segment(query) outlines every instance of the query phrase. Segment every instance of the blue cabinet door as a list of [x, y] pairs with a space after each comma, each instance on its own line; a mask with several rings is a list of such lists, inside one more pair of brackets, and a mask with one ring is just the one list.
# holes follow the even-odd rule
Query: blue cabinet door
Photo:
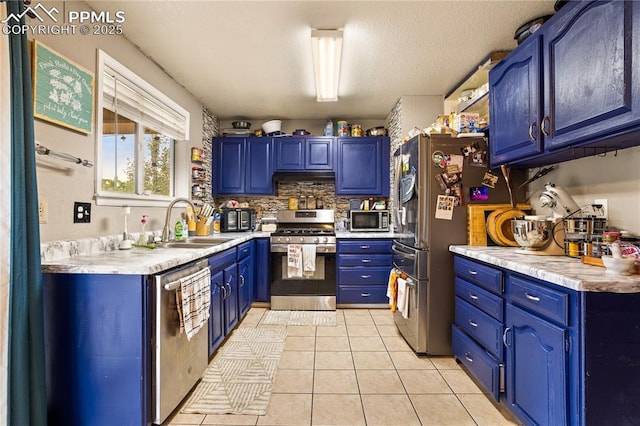
[[610, 1], [580, 2], [580, 6], [571, 8], [562, 18], [552, 21], [545, 30], [544, 57], [545, 112], [549, 135], [545, 141], [545, 149], [550, 150], [556, 149], [635, 125], [640, 122], [640, 102], [639, 47], [640, 4], [636, 2]]
[[266, 238], [256, 239], [256, 244], [254, 268], [255, 275], [254, 284], [255, 282], [254, 292], [253, 292], [255, 301], [266, 302], [270, 301], [269, 296], [270, 272], [269, 267], [270, 245], [269, 239]]
[[333, 170], [334, 156], [335, 152], [333, 147], [334, 145], [334, 137], [327, 137], [323, 138], [309, 138], [305, 139], [305, 170]]
[[273, 153], [274, 145], [273, 138], [257, 137], [246, 139], [246, 170], [245, 193], [257, 195], [273, 195], [274, 189], [272, 181], [273, 169]]
[[237, 264], [234, 263], [223, 269], [224, 277], [224, 285], [227, 291], [224, 301], [224, 327], [225, 335], [228, 335], [233, 329], [239, 321], [238, 300], [238, 289], [237, 268]]
[[275, 168], [279, 171], [285, 171], [304, 170], [305, 166], [305, 138], [290, 137], [281, 137], [279, 138], [275, 138], [276, 154], [276, 163]]
[[541, 88], [541, 60], [542, 36], [537, 33], [528, 39], [515, 51], [492, 69], [489, 74], [490, 95], [490, 160], [493, 167], [524, 157], [542, 152], [543, 148], [543, 136], [538, 127], [542, 117]]
[[209, 357], [218, 348], [224, 339], [225, 335], [224, 324], [224, 319], [223, 296], [225, 294], [224, 283], [224, 274], [222, 270], [220, 270], [211, 275], [211, 287], [210, 289], [211, 295], [210, 316], [208, 324], [209, 328]]
[[389, 196], [389, 154], [390, 146], [388, 137], [354, 138], [336, 138], [337, 150], [336, 179], [336, 195], [383, 196]]
[[506, 345], [506, 395], [509, 406], [525, 424], [552, 425], [568, 425], [568, 354], [566, 350], [567, 331], [508, 303], [506, 309], [506, 321], [507, 329], [505, 337]]
[[214, 138], [214, 150], [215, 156], [212, 164], [214, 169], [212, 174], [215, 178], [214, 186], [215, 190], [215, 194], [243, 194], [245, 191], [245, 138]]
[[250, 308], [251, 302], [251, 291], [253, 284], [253, 256], [251, 255], [239, 261], [237, 265], [238, 271], [238, 293], [239, 317], [242, 318]]

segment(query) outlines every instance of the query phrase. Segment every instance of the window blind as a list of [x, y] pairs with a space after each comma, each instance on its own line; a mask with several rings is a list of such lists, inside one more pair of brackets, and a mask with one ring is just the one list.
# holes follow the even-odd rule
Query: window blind
[[147, 126], [177, 140], [188, 140], [189, 116], [187, 111], [176, 105], [171, 105], [160, 97], [153, 94], [112, 68], [105, 64], [103, 75], [103, 106], [111, 110]]

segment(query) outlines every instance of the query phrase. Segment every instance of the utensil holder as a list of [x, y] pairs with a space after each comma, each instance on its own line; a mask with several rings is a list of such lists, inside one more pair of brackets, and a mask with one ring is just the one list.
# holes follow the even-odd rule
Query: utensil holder
[[204, 220], [199, 220], [201, 221], [196, 222], [196, 228], [195, 230], [196, 236], [209, 236], [210, 234], [210, 225], [208, 226]]

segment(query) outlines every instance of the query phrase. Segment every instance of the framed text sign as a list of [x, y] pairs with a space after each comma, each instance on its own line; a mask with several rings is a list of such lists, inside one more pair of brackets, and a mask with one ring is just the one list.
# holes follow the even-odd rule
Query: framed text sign
[[94, 112], [94, 74], [86, 69], [76, 64], [38, 41], [34, 41], [33, 50], [33, 82], [34, 116], [87, 134], [92, 133]]

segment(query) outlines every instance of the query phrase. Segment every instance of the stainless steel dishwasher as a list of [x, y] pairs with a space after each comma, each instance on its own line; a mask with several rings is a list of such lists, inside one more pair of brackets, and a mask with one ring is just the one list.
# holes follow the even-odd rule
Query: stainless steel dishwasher
[[201, 377], [208, 364], [208, 324], [199, 330], [191, 339], [187, 341], [186, 332], [180, 332], [180, 322], [176, 300], [176, 292], [180, 287], [180, 279], [210, 268], [206, 259], [176, 270], [155, 276], [153, 300], [155, 313], [154, 317], [152, 374], [153, 424], [161, 424], [184, 398]]

